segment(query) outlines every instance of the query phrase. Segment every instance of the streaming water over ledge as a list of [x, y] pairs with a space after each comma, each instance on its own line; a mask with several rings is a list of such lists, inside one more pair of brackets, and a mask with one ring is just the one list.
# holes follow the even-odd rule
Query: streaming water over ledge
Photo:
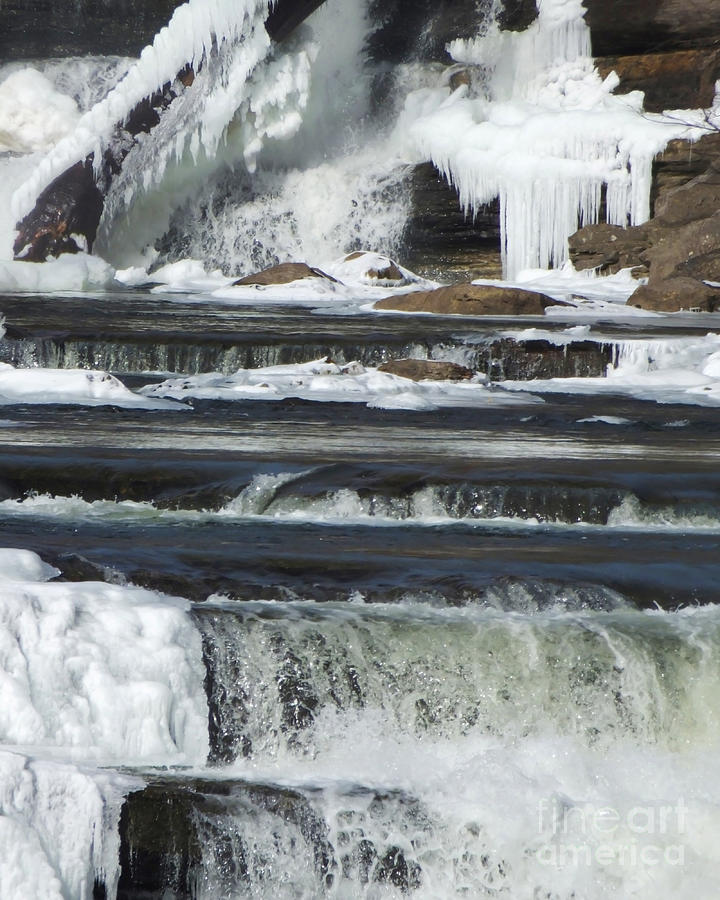
[[[33, 270], [33, 293], [0, 295], [5, 333], [1, 340], [0, 421], [0, 895], [3, 900], [195, 900], [199, 898], [480, 898], [697, 900], [719, 879], [720, 790], [712, 777], [720, 741], [720, 501], [717, 339], [713, 318], [626, 320], [610, 304], [592, 318], [486, 319], [381, 315], [367, 308], [376, 287], [358, 284], [337, 295], [295, 287], [278, 298], [213, 296], [215, 282], [156, 290], [82, 290], [73, 279], [84, 265], [105, 280], [112, 271], [82, 256], [67, 263], [72, 291], [54, 263]], [[207, 5], [206, 29], [181, 37], [204, 42], [206, 56], [195, 91], [207, 113], [227, 90], [259, 114], [253, 130], [219, 117], [203, 133], [191, 103], [174, 110], [162, 140], [138, 148], [109, 206], [117, 212], [133, 196], [131, 219], [109, 215], [101, 239], [111, 258], [135, 263], [149, 235], [165, 262], [193, 252], [231, 272], [308, 251], [322, 258], [376, 242], [386, 253], [401, 245], [403, 172], [376, 141], [398, 99], [427, 97], [432, 115], [451, 93], [432, 67], [404, 66], [371, 102], [381, 80], [362, 66], [366, 6], [335, 1], [295, 43], [234, 85], [233, 67], [267, 50], [261, 35], [217, 48], [218, 22], [262, 16], [264, 3], [232, 7], [224, 1]], [[526, 253], [560, 257], [568, 220], [595, 215], [600, 181], [583, 169], [568, 196], [548, 178], [535, 193], [556, 205], [521, 206], [527, 183], [500, 184], [511, 267]], [[530, 31], [532, 63], [563, 47], [588, 83], [586, 33], [573, 4], [543, 1], [543, 16], [559, 10], [562, 28]], [[458, 363], [474, 371], [466, 383], [400, 382], [375, 370], [382, 363], [405, 356]], [[640, 153], [612, 184], [613, 217], [642, 216], [649, 160]], [[447, 163], [470, 206], [486, 188], [453, 157]], [[218, 138], [221, 162], [257, 164], [256, 177], [223, 168], [206, 178]], [[557, 132], [574, 154], [607, 149], [610, 131], [587, 143]], [[77, 74], [67, 62], [43, 66], [55, 83]], [[111, 82], [127, 63], [87, 63]], [[472, 56], [497, 35], [485, 21], [483, 41], [454, 50]], [[158, 51], [165, 78], [178, 71], [168, 45]], [[11, 177], [36, 160], [0, 158]], [[463, 88], [444, 112], [469, 112]], [[501, 100], [501, 70], [482, 101]], [[183, 183], [167, 233], [168, 198]], [[82, 107], [98, 99], [73, 82]], [[438, 129], [431, 138], [453, 141], [453, 130]]]

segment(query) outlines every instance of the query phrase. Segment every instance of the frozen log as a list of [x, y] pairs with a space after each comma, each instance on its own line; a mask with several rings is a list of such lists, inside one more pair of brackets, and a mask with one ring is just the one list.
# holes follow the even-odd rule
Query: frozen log
[[[135, 145], [140, 134], [151, 132], [160, 121], [162, 113], [183, 90], [193, 82], [195, 73], [189, 64], [178, 73], [174, 81], [163, 84], [151, 95], [141, 100], [124, 120], [116, 125], [112, 143], [104, 152], [99, 167], [93, 153], [75, 162], [58, 176], [39, 194], [32, 210], [16, 225], [17, 235], [13, 248], [15, 260], [43, 262], [50, 256], [92, 250], [104, 206], [104, 199], [114, 178], [120, 173], [124, 160]], [[270, 38], [279, 42], [289, 36], [325, 0], [276, 0], [265, 24]]]

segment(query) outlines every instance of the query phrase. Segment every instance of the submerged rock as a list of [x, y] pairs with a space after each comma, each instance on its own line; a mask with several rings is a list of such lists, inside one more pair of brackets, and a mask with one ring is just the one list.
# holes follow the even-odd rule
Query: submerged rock
[[273, 285], [286, 284], [295, 281], [310, 278], [320, 278], [337, 283], [336, 279], [319, 269], [309, 266], [305, 263], [281, 263], [257, 273], [246, 276], [233, 282], [233, 286], [252, 285]]
[[467, 367], [452, 362], [405, 358], [387, 361], [378, 367], [379, 371], [403, 377], [416, 381], [428, 380], [443, 381], [447, 380], [454, 381], [466, 380], [472, 378], [474, 373]]
[[380, 300], [375, 305], [375, 309], [381, 309], [416, 312], [430, 312], [447, 315], [454, 314], [479, 316], [486, 315], [494, 316], [509, 315], [543, 315], [546, 308], [560, 303], [548, 296], [538, 292], [521, 289], [469, 283], [461, 283], [426, 291], [419, 291]]

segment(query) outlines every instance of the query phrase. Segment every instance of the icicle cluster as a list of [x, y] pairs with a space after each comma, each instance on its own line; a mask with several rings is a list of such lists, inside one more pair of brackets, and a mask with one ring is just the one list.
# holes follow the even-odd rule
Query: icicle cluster
[[448, 48], [459, 62], [484, 66], [491, 71], [487, 97], [471, 98], [464, 87], [449, 95], [447, 89], [409, 98], [405, 121], [416, 150], [424, 159], [430, 159], [456, 188], [463, 208], [469, 215], [498, 196], [500, 202], [503, 262], [506, 277], [514, 277], [521, 270], [562, 264], [567, 256], [567, 237], [584, 224], [597, 222], [605, 187], [607, 222], [622, 225], [641, 223], [648, 218], [652, 160], [670, 139], [687, 131], [685, 126], [643, 113], [641, 92], [616, 97], [613, 93], [619, 82], [614, 72], [602, 82], [593, 64], [581, 0], [538, 0], [538, 18], [524, 33], [502, 33], [495, 26], [473, 41], [456, 41]]

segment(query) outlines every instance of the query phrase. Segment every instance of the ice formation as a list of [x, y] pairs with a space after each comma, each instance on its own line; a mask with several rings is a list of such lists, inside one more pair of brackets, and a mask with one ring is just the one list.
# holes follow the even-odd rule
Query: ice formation
[[57, 572], [29, 551], [4, 550], [0, 556], [0, 687], [3, 702], [0, 711], [0, 741], [5, 745], [40, 748], [61, 747], [76, 759], [134, 762], [173, 759], [179, 762], [203, 763], [207, 754], [207, 707], [202, 685], [204, 669], [199, 635], [188, 614], [190, 604], [138, 588], [91, 583], [52, 583]]
[[499, 196], [503, 259], [506, 277], [515, 277], [521, 270], [561, 265], [567, 256], [567, 237], [581, 225], [598, 221], [603, 190], [606, 194], [607, 221], [617, 225], [638, 224], [648, 219], [652, 160], [673, 136], [694, 136], [685, 123], [643, 113], [643, 93], [613, 94], [620, 81], [613, 72], [603, 82], [592, 64], [588, 29], [583, 19], [585, 10], [579, 0], [538, 0], [538, 18], [524, 33], [500, 33], [495, 26], [475, 40], [454, 42], [449, 49], [457, 61], [487, 67], [490, 71], [486, 97], [470, 97], [467, 87], [428, 89], [409, 95], [400, 124], [420, 158], [430, 159], [457, 189], [465, 213], [473, 214], [480, 206]]

